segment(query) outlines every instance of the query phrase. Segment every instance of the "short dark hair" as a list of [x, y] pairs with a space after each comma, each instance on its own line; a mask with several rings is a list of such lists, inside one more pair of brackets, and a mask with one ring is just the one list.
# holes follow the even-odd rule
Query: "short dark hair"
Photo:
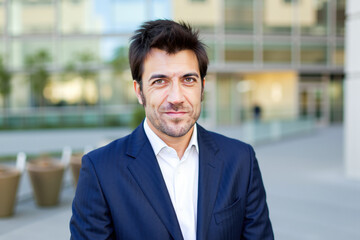
[[154, 20], [143, 23], [130, 39], [129, 60], [131, 71], [133, 79], [139, 83], [141, 89], [142, 83], [143, 65], [146, 57], [152, 48], [157, 48], [170, 54], [174, 54], [183, 50], [192, 50], [197, 57], [201, 79], [203, 79], [206, 75], [209, 60], [205, 48], [205, 44], [200, 41], [198, 36], [199, 32], [192, 29], [190, 25], [183, 22], [178, 23], [171, 20]]

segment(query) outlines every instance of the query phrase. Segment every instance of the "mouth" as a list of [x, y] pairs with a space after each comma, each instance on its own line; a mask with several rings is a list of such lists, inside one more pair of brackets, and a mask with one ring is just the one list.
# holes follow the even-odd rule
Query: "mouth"
[[188, 112], [184, 112], [180, 111], [178, 112], [172, 111], [168, 111], [170, 112], [165, 112], [166, 115], [172, 117], [179, 117], [183, 116]]

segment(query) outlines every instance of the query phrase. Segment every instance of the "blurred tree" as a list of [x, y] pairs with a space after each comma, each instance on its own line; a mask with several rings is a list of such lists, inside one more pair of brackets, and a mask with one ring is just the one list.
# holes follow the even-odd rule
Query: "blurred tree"
[[43, 93], [44, 89], [49, 81], [50, 74], [46, 67], [51, 58], [49, 54], [46, 50], [43, 49], [38, 51], [33, 54], [26, 56], [25, 61], [25, 66], [28, 73], [31, 89], [32, 93], [35, 98], [35, 105], [41, 106], [41, 107], [45, 105], [45, 99]]
[[96, 56], [91, 52], [89, 51], [82, 51], [84, 52], [79, 52], [75, 54], [74, 59], [73, 61], [68, 63], [65, 67], [63, 73], [63, 77], [66, 79], [72, 78], [76, 76], [79, 76], [82, 80], [82, 90], [81, 97], [82, 95], [81, 105], [88, 104], [89, 104], [86, 98], [86, 89], [85, 87], [88, 82], [95, 82], [97, 73], [97, 71], [94, 67], [95, 63], [97, 60]]
[[129, 99], [128, 93], [129, 85], [128, 87], [129, 82], [124, 79], [124, 72], [129, 69], [128, 53], [128, 49], [127, 47], [119, 46], [115, 51], [113, 57], [109, 62], [109, 64], [111, 68], [114, 80], [115, 79], [117, 79], [118, 83], [116, 85], [120, 88], [116, 90], [120, 93], [115, 96], [119, 99], [116, 99], [121, 103], [129, 103], [128, 99]]
[[6, 67], [3, 62], [2, 58], [0, 56], [0, 93], [3, 99], [3, 103], [4, 109], [8, 107], [8, 96], [10, 95], [11, 91], [11, 80], [12, 76], [10, 72]]
[[3, 62], [2, 58], [0, 56], [0, 95], [2, 96], [3, 100], [3, 110], [4, 122], [4, 126], [8, 125], [7, 124], [7, 117], [8, 99], [11, 92], [11, 80], [12, 76], [11, 72], [7, 69]]
[[128, 49], [125, 47], [118, 47], [115, 51], [113, 59], [110, 61], [110, 65], [114, 74], [117, 75], [121, 75], [125, 69], [126, 70], [129, 66], [128, 57], [127, 58], [128, 53]]

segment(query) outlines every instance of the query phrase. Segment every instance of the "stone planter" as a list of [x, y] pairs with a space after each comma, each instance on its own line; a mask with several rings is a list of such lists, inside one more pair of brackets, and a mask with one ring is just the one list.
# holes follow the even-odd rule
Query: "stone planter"
[[82, 156], [84, 156], [81, 154], [73, 154], [70, 160], [71, 171], [72, 173], [74, 186], [76, 187], [77, 185], [78, 180], [81, 167]]
[[1, 193], [0, 202], [0, 217], [7, 217], [13, 215], [16, 198], [21, 172], [17, 169], [4, 166], [0, 166], [0, 195]]
[[58, 204], [60, 190], [62, 185], [62, 181], [65, 167], [62, 163], [53, 159], [46, 157], [33, 160], [28, 162], [27, 166], [27, 170], [32, 184], [34, 195], [36, 202], [39, 206], [54, 206]]

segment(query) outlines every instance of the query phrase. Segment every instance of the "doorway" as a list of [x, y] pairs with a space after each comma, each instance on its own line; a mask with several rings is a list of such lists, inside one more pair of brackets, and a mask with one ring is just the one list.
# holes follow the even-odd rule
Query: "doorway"
[[329, 117], [328, 102], [326, 88], [326, 84], [319, 82], [300, 82], [299, 87], [299, 114], [301, 118], [310, 119], [315, 119], [319, 123], [328, 123]]

